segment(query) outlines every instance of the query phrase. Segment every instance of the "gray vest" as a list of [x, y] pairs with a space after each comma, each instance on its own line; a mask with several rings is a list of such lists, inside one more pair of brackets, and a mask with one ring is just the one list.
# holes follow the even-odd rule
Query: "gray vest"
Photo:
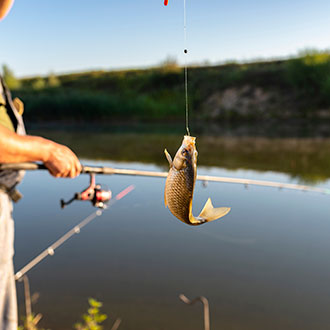
[[[6, 86], [2, 78], [0, 76], [0, 94], [5, 101], [5, 105], [7, 109], [7, 112], [12, 122], [14, 127], [17, 134], [22, 135], [26, 134], [24, 125], [22, 117], [18, 112], [15, 107], [12, 100], [11, 94], [9, 90]], [[24, 171], [3, 170], [5, 171], [0, 171], [0, 184], [10, 189], [18, 184], [22, 179], [24, 175]], [[0, 153], [1, 151], [1, 145], [0, 147]]]

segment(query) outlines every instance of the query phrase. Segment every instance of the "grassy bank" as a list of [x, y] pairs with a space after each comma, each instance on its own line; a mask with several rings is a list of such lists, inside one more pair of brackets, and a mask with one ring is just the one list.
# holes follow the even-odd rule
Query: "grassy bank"
[[[307, 52], [296, 58], [287, 60], [260, 62], [244, 64], [233, 63], [217, 66], [189, 67], [189, 90], [191, 114], [194, 119], [224, 119], [228, 120], [243, 119], [294, 118], [330, 118], [330, 54], [326, 52]], [[9, 81], [15, 87], [13, 94], [24, 100], [26, 107], [26, 119], [32, 121], [67, 120], [161, 120], [181, 120], [184, 116], [184, 100], [183, 69], [171, 62], [160, 67], [141, 70], [111, 71], [102, 71], [23, 79], [18, 82]]]

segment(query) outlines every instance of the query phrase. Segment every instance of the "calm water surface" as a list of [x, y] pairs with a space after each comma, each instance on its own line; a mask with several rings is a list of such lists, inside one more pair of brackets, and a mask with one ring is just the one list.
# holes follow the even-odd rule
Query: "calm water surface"
[[[135, 184], [135, 190], [104, 213], [58, 249], [53, 257], [48, 257], [30, 272], [31, 291], [41, 294], [33, 310], [43, 314], [42, 326], [48, 329], [71, 329], [73, 325], [87, 309], [87, 297], [94, 297], [105, 303], [102, 310], [110, 317], [106, 324], [108, 330], [117, 317], [123, 320], [120, 330], [203, 329], [202, 307], [198, 305], [191, 307], [185, 305], [177, 298], [181, 292], [192, 298], [201, 295], [207, 296], [210, 303], [212, 329], [328, 329], [330, 322], [330, 265], [328, 258], [330, 247], [330, 197], [325, 195], [258, 187], [246, 188], [242, 185], [210, 183], [206, 188], [197, 182], [194, 203], [194, 213], [198, 214], [209, 195], [215, 206], [232, 206], [232, 211], [221, 220], [198, 227], [189, 227], [173, 217], [164, 206], [163, 195], [165, 179], [111, 176], [99, 176], [96, 180], [107, 185], [115, 194], [131, 184]], [[88, 185], [89, 176], [81, 176], [73, 180], [55, 179], [44, 172], [28, 173], [20, 186], [25, 198], [16, 205], [14, 215], [16, 222], [16, 245], [15, 268], [19, 269], [94, 210], [88, 203], [76, 202], [61, 211], [58, 200], [68, 198]], [[289, 173], [286, 166], [283, 171], [262, 169], [234, 166], [210, 166], [199, 166], [199, 174], [239, 177], [290, 182], [301, 182], [303, 178]], [[144, 163], [115, 161], [108, 155], [108, 160], [96, 161], [99, 157], [88, 157], [81, 151], [85, 164], [100, 164], [124, 168], [139, 168], [149, 170], [164, 170], [166, 163], [165, 157], [156, 163], [151, 160]], [[330, 188], [327, 172], [322, 172], [322, 179], [312, 183]], [[23, 314], [23, 286], [19, 282], [18, 287], [21, 314]], [[165, 145], [158, 145], [161, 156]], [[304, 166], [298, 157], [296, 166]], [[148, 149], [140, 152], [148, 155]], [[200, 148], [200, 164], [203, 152]]]

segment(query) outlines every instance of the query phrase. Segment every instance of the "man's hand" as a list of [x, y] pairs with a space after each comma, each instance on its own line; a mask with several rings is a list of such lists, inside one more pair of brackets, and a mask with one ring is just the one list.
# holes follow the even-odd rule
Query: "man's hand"
[[38, 162], [43, 162], [51, 174], [56, 177], [68, 177], [72, 178], [80, 174], [82, 167], [76, 155], [67, 147], [47, 139], [41, 137], [25, 135], [25, 136], [18, 135], [1, 125], [0, 126], [0, 163]]
[[74, 153], [67, 147], [53, 142], [52, 144], [51, 151], [48, 159], [44, 161], [45, 166], [47, 167], [51, 175], [55, 177], [68, 177], [73, 178], [79, 175], [82, 169], [82, 167], [78, 159]]

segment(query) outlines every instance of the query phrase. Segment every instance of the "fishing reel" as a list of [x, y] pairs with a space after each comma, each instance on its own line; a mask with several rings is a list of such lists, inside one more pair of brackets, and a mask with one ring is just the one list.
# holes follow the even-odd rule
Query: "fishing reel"
[[79, 193], [75, 193], [74, 197], [67, 201], [65, 202], [62, 198], [60, 202], [61, 204], [61, 208], [63, 208], [71, 203], [76, 200], [87, 201], [91, 201], [92, 205], [95, 207], [102, 208], [106, 208], [106, 203], [110, 200], [112, 196], [112, 192], [109, 190], [102, 189], [101, 185], [95, 183], [95, 174], [91, 172], [90, 177], [90, 184], [86, 189]]

